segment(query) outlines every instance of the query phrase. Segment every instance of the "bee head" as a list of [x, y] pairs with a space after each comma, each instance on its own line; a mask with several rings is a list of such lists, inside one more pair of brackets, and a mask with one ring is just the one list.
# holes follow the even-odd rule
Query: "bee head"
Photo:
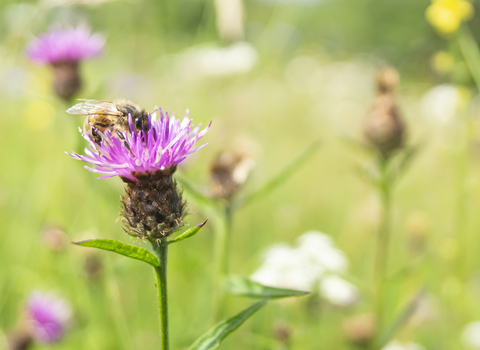
[[133, 119], [134, 121], [134, 125], [136, 130], [139, 130], [148, 131], [149, 125], [148, 113], [143, 110], [137, 115], [137, 117]]
[[124, 116], [128, 116], [129, 113], [132, 117], [134, 119], [140, 115], [141, 114], [141, 110], [140, 109], [137, 105], [132, 102], [126, 100], [119, 103], [117, 103], [117, 108]]

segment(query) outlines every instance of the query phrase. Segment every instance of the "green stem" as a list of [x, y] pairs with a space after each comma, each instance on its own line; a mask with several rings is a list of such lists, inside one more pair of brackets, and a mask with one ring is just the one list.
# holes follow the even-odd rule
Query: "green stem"
[[225, 315], [226, 301], [226, 294], [223, 288], [222, 284], [229, 273], [229, 266], [230, 244], [231, 238], [232, 216], [232, 209], [230, 203], [225, 205], [222, 211], [220, 221], [220, 225], [217, 225], [216, 236], [216, 267], [215, 284], [216, 292], [215, 305], [214, 309], [215, 321], [219, 321], [223, 319]]
[[[381, 173], [381, 181], [379, 185], [379, 188], [383, 211], [381, 222], [378, 232], [375, 265], [376, 305], [376, 310], [375, 310], [378, 328], [378, 334], [381, 334], [385, 316], [384, 307], [385, 307], [384, 303], [386, 290], [385, 280], [388, 262], [388, 250], [390, 235], [390, 223], [391, 217], [390, 213], [391, 209], [391, 186], [388, 175], [388, 160], [383, 158], [379, 159], [379, 166]], [[377, 349], [374, 345], [372, 349]]]
[[457, 274], [463, 279], [467, 279], [467, 272], [469, 252], [468, 227], [469, 222], [468, 211], [468, 189], [467, 185], [468, 181], [469, 163], [469, 150], [472, 137], [471, 124], [467, 114], [463, 112], [462, 119], [459, 118], [459, 140], [457, 141], [458, 147], [456, 156], [457, 178], [457, 207], [455, 229], [454, 233], [458, 240], [459, 248], [459, 253], [456, 258], [457, 264], [456, 268]]
[[160, 262], [160, 266], [155, 268], [155, 272], [157, 292], [159, 307], [161, 338], [162, 350], [168, 350], [169, 348], [168, 316], [167, 286], [167, 261], [168, 245], [166, 240], [162, 240], [157, 243], [152, 243], [154, 250], [157, 255]]

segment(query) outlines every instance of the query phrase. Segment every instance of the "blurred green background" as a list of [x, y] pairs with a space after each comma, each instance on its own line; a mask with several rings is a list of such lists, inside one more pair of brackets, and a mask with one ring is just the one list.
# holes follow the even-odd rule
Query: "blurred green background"
[[[322, 143], [316, 155], [278, 190], [235, 214], [230, 270], [248, 277], [259, 267], [263, 250], [278, 241], [292, 244], [304, 231], [317, 230], [328, 233], [349, 257], [351, 280], [367, 291], [372, 280], [376, 229], [381, 209], [374, 189], [359, 178], [356, 168], [373, 164], [373, 156], [342, 141], [342, 134], [361, 139], [362, 124], [374, 98], [374, 71], [386, 63], [396, 66], [403, 78], [398, 101], [408, 126], [409, 144], [420, 146], [419, 154], [394, 191], [388, 310], [391, 320], [421, 288], [426, 288], [428, 316], [404, 326], [394, 338], [421, 344], [428, 349], [464, 349], [460, 334], [465, 325], [480, 318], [480, 263], [479, 252], [480, 208], [480, 146], [479, 102], [469, 74], [455, 47], [435, 33], [423, 17], [430, 0], [393, 0], [245, 1], [245, 35], [250, 63], [238, 73], [213, 74], [198, 63], [205, 47], [226, 48], [231, 44], [220, 36], [215, 24], [217, 13], [213, 1], [195, 0], [159, 1], [60, 1], [20, 2], [3, 0], [0, 5], [0, 163], [0, 329], [6, 333], [16, 325], [31, 290], [55, 291], [73, 304], [75, 312], [70, 331], [53, 349], [159, 349], [158, 319], [152, 271], [136, 261], [67, 244], [53, 251], [44, 234], [52, 225], [66, 232], [65, 242], [89, 238], [112, 238], [145, 246], [124, 234], [117, 221], [123, 184], [118, 178], [99, 180], [63, 152], [78, 149], [82, 119], [65, 113], [68, 106], [51, 93], [51, 69], [29, 62], [24, 53], [25, 45], [56, 22], [64, 25], [86, 23], [108, 38], [104, 54], [81, 65], [85, 85], [78, 97], [111, 100], [121, 97], [130, 99], [147, 108], [157, 105], [179, 116], [188, 108], [195, 123], [214, 121], [203, 141], [210, 144], [192, 157], [181, 170], [190, 181], [207, 188], [209, 163], [218, 152], [248, 144], [257, 158], [255, 168], [246, 186], [245, 193], [261, 186], [319, 137]], [[274, 335], [277, 325], [287, 325], [291, 332], [291, 349], [356, 349], [344, 336], [343, 324], [349, 317], [372, 311], [372, 300], [366, 291], [351, 308], [336, 308], [311, 297], [270, 303], [223, 343], [221, 349], [287, 349]], [[172, 349], [185, 349], [213, 324], [213, 219], [198, 236], [170, 249], [169, 288]], [[203, 221], [209, 214], [192, 199], [187, 220], [192, 226]], [[453, 62], [445, 72], [435, 68], [431, 58], [440, 50], [450, 53]], [[228, 314], [236, 313], [252, 302], [246, 298], [230, 296]], [[470, 23], [475, 35], [480, 27], [479, 16]], [[442, 85], [443, 96], [432, 87], [453, 82], [457, 85]]]

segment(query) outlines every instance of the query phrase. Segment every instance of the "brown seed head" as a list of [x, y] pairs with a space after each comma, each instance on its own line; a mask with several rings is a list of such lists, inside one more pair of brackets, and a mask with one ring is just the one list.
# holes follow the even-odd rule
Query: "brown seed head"
[[32, 343], [32, 338], [31, 333], [24, 329], [18, 329], [14, 331], [7, 335], [7, 338], [8, 350], [25, 350], [29, 348]]
[[343, 329], [346, 339], [351, 343], [363, 347], [367, 347], [371, 342], [374, 339], [377, 328], [376, 319], [372, 314], [363, 314], [361, 315], [353, 316], [347, 319], [343, 323]]
[[48, 248], [53, 251], [63, 251], [68, 244], [69, 240], [67, 235], [62, 229], [55, 225], [48, 224], [41, 228], [41, 236], [43, 244]]
[[60, 61], [52, 64], [53, 68], [53, 76], [54, 74], [53, 84], [54, 90], [57, 96], [64, 100], [69, 100], [80, 90], [82, 83], [79, 75], [79, 71], [78, 62], [64, 61]]
[[244, 154], [229, 152], [225, 152], [218, 155], [211, 164], [210, 170], [212, 183], [211, 188], [212, 196], [227, 199], [231, 199], [240, 189], [247, 179], [254, 163], [253, 159]]
[[376, 82], [379, 93], [393, 93], [400, 81], [400, 77], [398, 71], [393, 67], [385, 67], [378, 70], [376, 74]]
[[389, 158], [394, 152], [403, 146], [405, 135], [405, 126], [400, 115], [396, 102], [396, 99], [393, 93], [393, 89], [399, 81], [397, 72], [392, 68], [384, 68], [379, 71], [377, 78], [379, 93], [375, 99], [371, 110], [366, 120], [364, 128], [364, 134], [371, 145], [378, 150], [385, 159]]
[[85, 260], [83, 267], [85, 274], [89, 281], [94, 282], [95, 282], [99, 281], [103, 268], [103, 264], [97, 254], [90, 254], [86, 255]]
[[282, 323], [275, 326], [273, 330], [273, 334], [275, 339], [282, 343], [288, 343], [291, 337], [291, 331], [288, 325]]
[[168, 236], [182, 226], [182, 220], [186, 214], [185, 210], [186, 204], [178, 190], [176, 182], [172, 177], [176, 169], [175, 165], [161, 171], [131, 174], [138, 180], [134, 181], [127, 178], [122, 178], [126, 185], [126, 194], [120, 198], [124, 208], [121, 213], [121, 215], [126, 223], [125, 231], [130, 234], [139, 238], [154, 241], [161, 239]]

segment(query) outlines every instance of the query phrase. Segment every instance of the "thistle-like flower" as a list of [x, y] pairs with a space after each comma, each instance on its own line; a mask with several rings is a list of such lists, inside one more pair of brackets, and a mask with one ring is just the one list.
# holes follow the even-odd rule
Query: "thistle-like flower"
[[91, 35], [89, 29], [84, 27], [76, 27], [78, 28], [58, 29], [52, 30], [36, 39], [27, 47], [27, 55], [32, 60], [44, 64], [48, 64], [53, 67], [54, 77], [53, 85], [55, 93], [64, 100], [68, 100], [74, 96], [80, 89], [82, 84], [79, 72], [79, 63], [84, 60], [100, 54], [105, 42], [104, 38], [99, 34], [95, 34]]
[[187, 114], [182, 121], [164, 114], [159, 108], [152, 116], [148, 115], [148, 131], [136, 131], [131, 116], [129, 116], [129, 130], [123, 132], [107, 130], [103, 133], [97, 131], [102, 137], [100, 144], [96, 143], [91, 136], [85, 134], [80, 130], [85, 138], [90, 144], [90, 149], [85, 149], [86, 155], [70, 154], [74, 158], [92, 164], [94, 167], [85, 167], [87, 170], [101, 174], [101, 178], [119, 176], [126, 185], [126, 195], [122, 197], [123, 209], [121, 214], [126, 224], [125, 231], [131, 235], [143, 239], [154, 241], [161, 239], [171, 234], [182, 225], [182, 220], [185, 215], [185, 204], [175, 181], [172, 177], [178, 164], [190, 154], [205, 146], [193, 148], [194, 143], [202, 138], [208, 130], [210, 125], [201, 131], [198, 125], [195, 129]]
[[45, 343], [52, 343], [58, 340], [64, 335], [71, 313], [71, 309], [65, 300], [38, 292], [33, 292], [28, 299], [27, 310], [28, 323], [33, 337], [38, 340]]

